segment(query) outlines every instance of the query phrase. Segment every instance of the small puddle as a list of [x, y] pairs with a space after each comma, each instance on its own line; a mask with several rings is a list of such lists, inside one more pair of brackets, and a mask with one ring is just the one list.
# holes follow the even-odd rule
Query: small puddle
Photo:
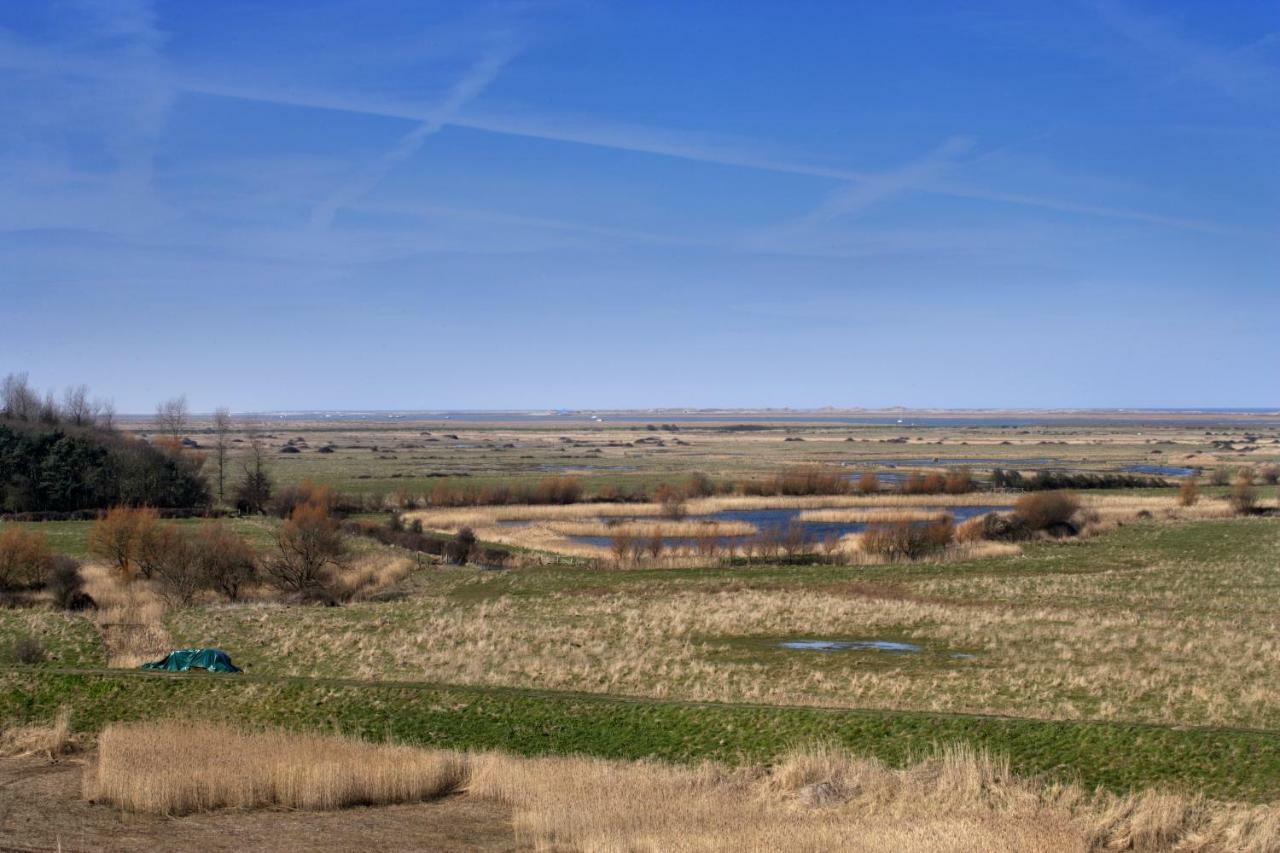
[[921, 647], [910, 643], [882, 640], [806, 640], [781, 641], [777, 647], [788, 649], [828, 652], [851, 650], [858, 651], [882, 651], [897, 654], [916, 654], [921, 652]]

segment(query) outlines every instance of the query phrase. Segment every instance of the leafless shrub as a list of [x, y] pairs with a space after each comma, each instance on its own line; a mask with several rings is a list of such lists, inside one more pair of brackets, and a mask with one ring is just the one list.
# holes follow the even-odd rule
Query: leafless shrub
[[1241, 476], [1232, 484], [1228, 498], [1230, 505], [1235, 512], [1242, 515], [1252, 512], [1257, 502], [1257, 492], [1249, 476]]
[[951, 542], [954, 536], [954, 527], [951, 519], [948, 515], [945, 519], [930, 521], [902, 521], [870, 524], [862, 535], [861, 547], [864, 552], [893, 560], [920, 558], [933, 551], [939, 550]]
[[1070, 492], [1056, 491], [1026, 493], [1015, 502], [1014, 515], [1024, 523], [1030, 530], [1041, 531], [1059, 529], [1066, 525], [1070, 525], [1071, 518], [1079, 508], [1079, 501]]
[[1180, 506], [1187, 507], [1194, 506], [1197, 502], [1199, 498], [1199, 488], [1197, 479], [1194, 477], [1187, 477], [1180, 485], [1178, 495], [1178, 502]]
[[943, 486], [943, 491], [948, 494], [964, 494], [974, 491], [975, 483], [971, 473], [967, 468], [950, 469], [945, 476]]
[[122, 580], [130, 580], [139, 570], [141, 555], [158, 523], [158, 515], [153, 509], [122, 507], [113, 507], [91, 527], [87, 541], [88, 552], [107, 563]]
[[54, 556], [43, 534], [6, 524], [4, 529], [0, 529], [0, 590], [24, 589], [37, 588], [45, 585], [54, 567]]

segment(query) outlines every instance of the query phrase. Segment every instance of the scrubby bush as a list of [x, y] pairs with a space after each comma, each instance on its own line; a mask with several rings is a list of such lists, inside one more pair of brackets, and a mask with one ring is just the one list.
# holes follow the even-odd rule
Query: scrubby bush
[[0, 659], [9, 664], [32, 665], [40, 663], [45, 659], [46, 653], [43, 644], [35, 636], [24, 634], [15, 638], [6, 646], [0, 650]]
[[461, 527], [450, 542], [446, 543], [444, 556], [448, 562], [460, 565], [465, 565], [475, 549], [477, 539], [471, 527]]
[[836, 495], [849, 493], [850, 483], [843, 470], [836, 468], [826, 468], [819, 466], [802, 466], [788, 469], [774, 476], [761, 480], [750, 480], [740, 483], [740, 491], [745, 495], [776, 496]]
[[308, 479], [298, 484], [287, 486], [279, 490], [269, 504], [269, 508], [272, 514], [280, 518], [289, 518], [297, 507], [306, 504], [318, 506], [328, 515], [333, 514], [337, 503], [337, 496], [331, 488], [313, 483]]
[[122, 580], [131, 580], [138, 570], [142, 552], [158, 523], [158, 514], [152, 509], [118, 506], [111, 509], [93, 524], [88, 535], [87, 546], [90, 554], [106, 562]]
[[7, 524], [0, 531], [0, 589], [11, 590], [38, 588], [46, 585], [54, 565], [54, 556], [43, 535], [17, 526]]
[[81, 568], [80, 563], [74, 559], [63, 555], [59, 555], [54, 558], [53, 567], [47, 586], [55, 607], [65, 610], [78, 611], [96, 607], [96, 603], [83, 589], [84, 582], [80, 572]]
[[1230, 481], [1230, 473], [1225, 467], [1215, 467], [1210, 474], [1210, 484], [1214, 486], [1226, 486]]
[[1071, 518], [1079, 508], [1079, 501], [1070, 492], [1052, 491], [1025, 494], [1016, 501], [1013, 515], [1030, 530], [1074, 533], [1075, 529], [1071, 522]]
[[155, 580], [163, 596], [176, 606], [186, 606], [192, 603], [203, 582], [197, 564], [197, 555], [189, 533], [172, 524], [161, 524], [154, 529], [144, 542], [138, 561], [139, 572], [142, 576]]
[[1199, 498], [1199, 489], [1196, 477], [1187, 477], [1180, 485], [1178, 495], [1178, 502], [1180, 506], [1187, 507], [1195, 505]]
[[951, 517], [947, 516], [942, 519], [930, 521], [893, 521], [870, 524], [861, 536], [861, 547], [864, 552], [892, 560], [918, 558], [945, 547], [953, 540], [955, 531]]
[[909, 474], [903, 482], [900, 489], [903, 494], [922, 494], [926, 495], [939, 494], [945, 490], [946, 480], [941, 473], [931, 472], [927, 474], [915, 473]]
[[692, 498], [707, 497], [716, 494], [718, 490], [716, 485], [710, 476], [701, 472], [693, 472], [685, 481], [683, 490], [685, 497]]
[[337, 522], [318, 505], [302, 504], [295, 508], [290, 517], [277, 530], [275, 538], [276, 552], [264, 567], [267, 576], [278, 589], [311, 597], [334, 600], [334, 591], [338, 586], [338, 576], [348, 564], [348, 551], [345, 538]]
[[1047, 491], [1069, 489], [1159, 488], [1169, 486], [1168, 482], [1162, 478], [1121, 473], [1073, 473], [1061, 471], [1039, 471], [1026, 478], [1017, 470], [994, 469], [992, 473], [992, 485], [998, 489], [1014, 489], [1028, 491]]
[[192, 546], [195, 562], [195, 573], [201, 586], [222, 594], [231, 601], [237, 600], [243, 588], [255, 581], [257, 574], [257, 554], [253, 547], [242, 537], [235, 534], [224, 522], [209, 522], [202, 525], [193, 538]]
[[1280, 481], [1280, 467], [1273, 465], [1267, 465], [1259, 469], [1258, 476], [1262, 483], [1269, 485], [1277, 485]]
[[874, 472], [866, 472], [859, 477], [856, 484], [856, 491], [861, 494], [866, 495], [872, 495], [878, 493], [880, 489], [879, 479]]
[[950, 469], [945, 476], [943, 490], [948, 494], [965, 494], [975, 490], [975, 481], [970, 471], [966, 468]]
[[1255, 508], [1257, 500], [1257, 492], [1250, 479], [1246, 476], [1241, 476], [1232, 484], [1228, 499], [1233, 510], [1239, 514], [1248, 514]]

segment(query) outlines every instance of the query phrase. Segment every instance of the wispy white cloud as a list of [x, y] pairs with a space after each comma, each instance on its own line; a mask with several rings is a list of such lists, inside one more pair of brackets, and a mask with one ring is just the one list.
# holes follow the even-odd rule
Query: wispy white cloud
[[413, 155], [428, 137], [438, 132], [450, 122], [466, 104], [481, 94], [497, 77], [517, 52], [509, 43], [499, 47], [488, 50], [447, 93], [442, 102], [429, 110], [422, 121], [390, 150], [365, 168], [353, 179], [341, 187], [313, 210], [312, 225], [323, 230], [330, 226], [338, 210], [372, 191], [396, 165]]
[[953, 137], [926, 155], [900, 167], [841, 187], [829, 194], [822, 204], [803, 219], [802, 224], [824, 222], [859, 212], [884, 199], [924, 187], [953, 163], [956, 157], [970, 150], [973, 146], [972, 140], [962, 137]]
[[1107, 26], [1165, 66], [1166, 81], [1171, 82], [1187, 79], [1203, 82], [1236, 99], [1276, 108], [1280, 99], [1280, 66], [1266, 60], [1265, 52], [1280, 45], [1280, 33], [1269, 33], [1238, 48], [1226, 48], [1185, 35], [1163, 17], [1143, 12], [1115, 0], [1092, 0], [1089, 4]]
[[[750, 144], [724, 138], [646, 126], [603, 123], [562, 116], [551, 118], [469, 111], [446, 120], [443, 125], [502, 135], [560, 142], [675, 158], [701, 163], [828, 179], [853, 184], [872, 183], [884, 177], [875, 172], [825, 166], [760, 154]], [[234, 84], [188, 77], [177, 82], [184, 90], [199, 94], [423, 122], [423, 111], [402, 102], [384, 98]], [[1072, 200], [1027, 193], [1012, 193], [948, 181], [930, 180], [914, 184], [911, 191], [937, 195], [1043, 209], [1052, 211], [1148, 223], [1173, 228], [1207, 231], [1217, 230], [1215, 224], [1146, 211], [1077, 202]]]

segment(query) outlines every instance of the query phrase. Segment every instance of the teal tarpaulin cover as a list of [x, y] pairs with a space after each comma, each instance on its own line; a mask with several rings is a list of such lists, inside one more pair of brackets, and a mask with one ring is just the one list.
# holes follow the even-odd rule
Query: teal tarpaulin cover
[[196, 669], [202, 669], [214, 672], [236, 673], [242, 671], [232, 664], [230, 657], [223, 650], [207, 648], [174, 650], [161, 660], [142, 664], [141, 669], [180, 672]]

